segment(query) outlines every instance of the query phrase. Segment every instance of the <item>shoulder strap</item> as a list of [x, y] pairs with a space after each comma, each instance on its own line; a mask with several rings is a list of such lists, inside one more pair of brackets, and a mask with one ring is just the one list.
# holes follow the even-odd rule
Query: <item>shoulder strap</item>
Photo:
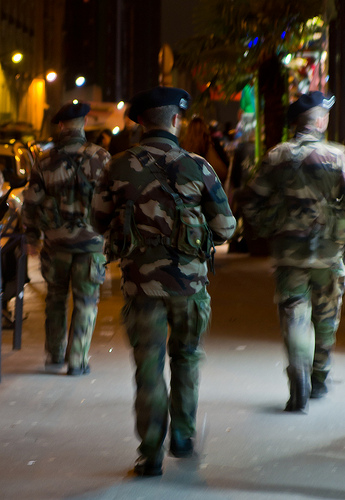
[[[165, 171], [160, 163], [165, 160], [164, 154], [160, 160], [155, 160], [151, 154], [146, 150], [140, 146], [135, 146], [128, 151], [135, 156], [143, 166], [148, 168], [161, 185], [164, 191], [173, 197], [177, 207], [184, 205], [182, 200], [176, 191], [174, 191], [168, 183], [165, 175]], [[178, 159], [182, 155], [179, 155], [165, 166], [169, 165]]]
[[[73, 167], [75, 171], [75, 175], [79, 174], [82, 178], [83, 180], [89, 188], [93, 189], [93, 187], [86, 175], [81, 167], [82, 163], [82, 160], [78, 162], [69, 154], [64, 151], [58, 150], [59, 154], [66, 157], [69, 162]], [[95, 153], [94, 151], [92, 155], [90, 155], [86, 154], [86, 150], [89, 144], [85, 142], [82, 146], [76, 153], [76, 157], [80, 157], [85, 159], [89, 159], [93, 157]]]

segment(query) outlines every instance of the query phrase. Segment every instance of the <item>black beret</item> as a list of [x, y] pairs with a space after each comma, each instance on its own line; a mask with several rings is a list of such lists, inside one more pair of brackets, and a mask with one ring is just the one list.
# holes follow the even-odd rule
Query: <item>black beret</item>
[[296, 101], [289, 106], [288, 111], [288, 119], [289, 123], [293, 123], [297, 118], [301, 114], [313, 108], [318, 106], [323, 108], [329, 111], [335, 102], [335, 97], [333, 96], [326, 98], [324, 94], [320, 91], [313, 91], [306, 94], [302, 94]]
[[74, 103], [68, 103], [63, 106], [55, 115], [50, 122], [57, 124], [61, 121], [68, 121], [77, 118], [86, 116], [90, 110], [90, 105], [84, 102], [78, 102]]
[[171, 105], [175, 105], [184, 110], [188, 109], [191, 98], [189, 94], [185, 90], [178, 88], [158, 86], [152, 89], [138, 93], [131, 99], [128, 117], [133, 121], [138, 123], [138, 116], [148, 109]]

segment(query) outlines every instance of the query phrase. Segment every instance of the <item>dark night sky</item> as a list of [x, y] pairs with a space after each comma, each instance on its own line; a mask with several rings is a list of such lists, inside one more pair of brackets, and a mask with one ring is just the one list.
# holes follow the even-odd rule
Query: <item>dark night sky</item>
[[179, 41], [193, 35], [193, 10], [197, 4], [197, 0], [161, 0], [162, 9], [161, 42], [170, 44], [173, 49]]

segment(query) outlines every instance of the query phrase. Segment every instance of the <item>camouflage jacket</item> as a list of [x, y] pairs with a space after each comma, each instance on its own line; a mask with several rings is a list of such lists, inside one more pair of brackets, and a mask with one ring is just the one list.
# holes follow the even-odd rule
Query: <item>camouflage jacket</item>
[[342, 145], [326, 142], [316, 130], [306, 129], [297, 134], [292, 140], [278, 145], [268, 152], [264, 159], [257, 175], [250, 183], [246, 191], [243, 213], [258, 235], [270, 238], [272, 256], [277, 265], [302, 267], [323, 268], [341, 263], [345, 238], [345, 157]]
[[37, 160], [32, 171], [28, 188], [24, 191], [23, 222], [26, 228], [27, 243], [36, 244], [43, 230], [44, 236], [44, 243], [48, 248], [63, 249], [74, 253], [103, 251], [103, 238], [93, 228], [90, 224], [90, 218], [91, 200], [96, 180], [110, 157], [109, 153], [102, 148], [91, 143], [87, 143], [84, 132], [79, 130], [66, 130], [61, 133], [56, 147], [44, 152]]
[[[163, 188], [147, 166], [144, 166], [129, 150], [115, 156], [102, 173], [97, 183], [92, 204], [92, 220], [96, 229], [103, 235], [107, 230], [123, 224], [123, 210], [128, 200], [136, 200], [134, 214], [136, 225], [143, 238], [145, 243], [120, 261], [122, 273], [122, 289], [125, 296], [141, 294], [152, 296], [191, 295], [202, 289], [207, 283], [207, 263], [195, 256], [188, 255], [171, 246], [167, 242], [171, 234], [176, 211], [175, 201]], [[233, 235], [236, 224], [220, 181], [207, 161], [180, 148], [176, 137], [169, 133], [159, 130], [145, 135], [139, 145], [150, 153], [154, 159], [159, 160], [164, 177], [173, 190], [178, 193], [183, 202], [194, 206], [202, 211], [212, 233], [215, 244], [221, 244]], [[157, 240], [157, 236], [161, 236], [161, 243], [151, 245], [148, 241]]]

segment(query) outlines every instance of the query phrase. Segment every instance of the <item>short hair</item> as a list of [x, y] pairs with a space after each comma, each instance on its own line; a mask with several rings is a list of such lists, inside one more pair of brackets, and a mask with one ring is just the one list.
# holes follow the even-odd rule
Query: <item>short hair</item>
[[73, 129], [81, 129], [84, 127], [85, 123], [85, 116], [81, 116], [83, 117], [79, 117], [69, 120], [63, 120], [63, 122], [66, 128]]
[[151, 108], [144, 111], [141, 116], [143, 126], [148, 129], [162, 127], [166, 128], [170, 128], [173, 116], [177, 114], [181, 114], [181, 110], [178, 106], [174, 105], [168, 105], [159, 107]]
[[317, 118], [322, 117], [329, 113], [329, 110], [324, 108], [320, 106], [316, 106], [300, 114], [297, 118], [297, 123], [298, 127], [303, 127], [310, 124], [314, 123], [317, 119]]

